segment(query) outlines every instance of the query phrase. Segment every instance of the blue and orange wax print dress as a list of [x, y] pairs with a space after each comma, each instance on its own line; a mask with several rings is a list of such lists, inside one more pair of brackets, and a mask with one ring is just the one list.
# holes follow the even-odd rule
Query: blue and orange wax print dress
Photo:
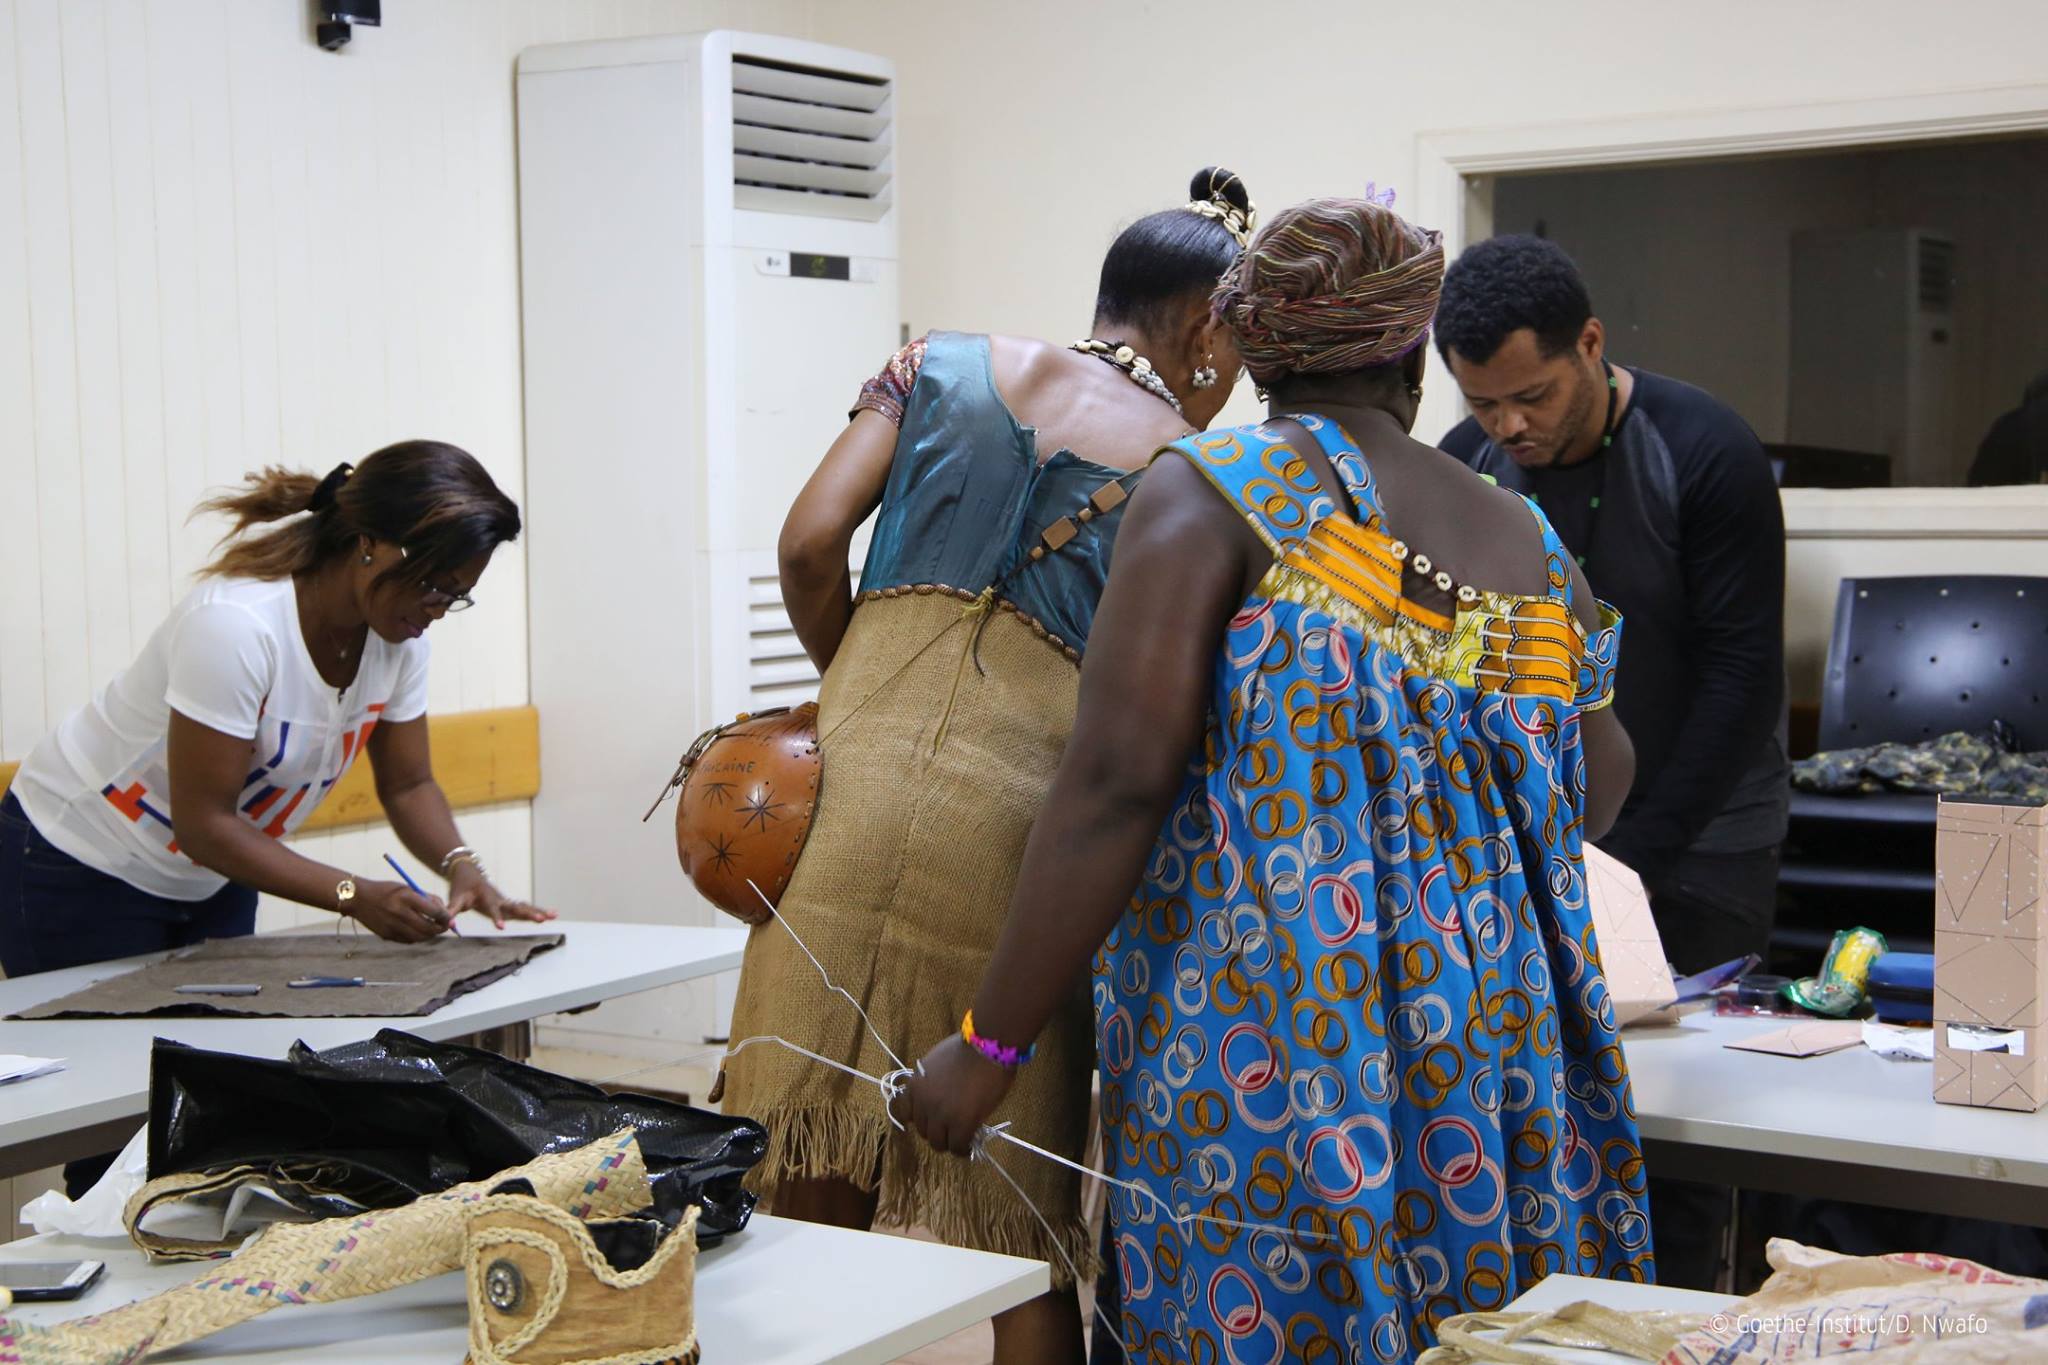
[[1118, 1177], [1140, 1182], [1174, 1210], [1221, 1221], [1182, 1223], [1136, 1192], [1113, 1190], [1114, 1246], [1122, 1281], [1121, 1335], [1134, 1362], [1409, 1361], [1447, 1314], [1500, 1307], [1549, 1272], [1647, 1280], [1653, 1277], [1644, 1170], [1625, 1067], [1595, 948], [1582, 865], [1582, 710], [1610, 703], [1619, 620], [1589, 640], [1571, 608], [1564, 550], [1538, 510], [1551, 590], [1543, 596], [1418, 589], [1410, 550], [1386, 526], [1367, 464], [1336, 423], [1302, 416], [1349, 491], [1362, 523], [1338, 508], [1279, 430], [1254, 425], [1183, 438], [1160, 457], [1188, 459], [1256, 530], [1275, 563], [1233, 620], [1217, 661], [1205, 746], [1159, 838], [1143, 883], [1095, 962], [1103, 1123]]

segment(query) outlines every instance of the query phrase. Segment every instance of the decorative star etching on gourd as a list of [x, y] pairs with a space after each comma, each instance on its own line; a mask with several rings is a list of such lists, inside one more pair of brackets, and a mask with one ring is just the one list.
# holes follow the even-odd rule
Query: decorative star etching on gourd
[[761, 829], [781, 818], [776, 813], [783, 809], [785, 804], [772, 801], [772, 789], [767, 783], [755, 789], [750, 798], [741, 808], [743, 815], [743, 829], [751, 827], [758, 822]]

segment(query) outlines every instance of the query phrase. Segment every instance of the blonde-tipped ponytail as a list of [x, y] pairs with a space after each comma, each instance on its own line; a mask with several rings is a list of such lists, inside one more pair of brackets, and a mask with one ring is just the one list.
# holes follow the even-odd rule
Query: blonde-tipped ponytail
[[[360, 467], [340, 463], [324, 477], [273, 466], [247, 476], [238, 487], [202, 502], [195, 513], [220, 513], [232, 522], [215, 555], [200, 575], [277, 580], [313, 570], [357, 549], [363, 537], [399, 545], [411, 556], [384, 572], [421, 581], [430, 580], [518, 535], [519, 511], [471, 455], [448, 443], [416, 440], [396, 443], [363, 458]], [[254, 535], [251, 529], [274, 522], [285, 523]]]
[[243, 538], [250, 528], [295, 517], [312, 509], [318, 493], [330, 492], [328, 482], [308, 472], [271, 466], [245, 477], [239, 487], [203, 501], [193, 514], [213, 513], [225, 516], [232, 522], [214, 559], [201, 571], [201, 576], [242, 577], [275, 580], [312, 568], [319, 558], [321, 536], [315, 518], [306, 518], [261, 535]]

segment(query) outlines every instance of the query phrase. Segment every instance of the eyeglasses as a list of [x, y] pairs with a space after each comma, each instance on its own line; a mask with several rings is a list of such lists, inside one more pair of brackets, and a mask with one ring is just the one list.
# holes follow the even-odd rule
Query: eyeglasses
[[423, 581], [420, 585], [422, 605], [430, 610], [441, 610], [447, 613], [463, 612], [475, 605], [474, 599], [467, 593], [451, 593], [434, 587]]
[[[476, 604], [468, 592], [452, 592], [438, 588], [423, 580], [418, 584], [422, 606], [430, 610], [438, 610], [451, 614], [467, 610]], [[409, 553], [403, 545], [399, 547], [402, 560], [410, 557]]]

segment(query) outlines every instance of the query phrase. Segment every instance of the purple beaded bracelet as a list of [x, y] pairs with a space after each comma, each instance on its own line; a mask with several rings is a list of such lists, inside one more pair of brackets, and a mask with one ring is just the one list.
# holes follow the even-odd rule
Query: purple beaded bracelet
[[1019, 1049], [979, 1035], [974, 1030], [972, 1010], [966, 1013], [961, 1026], [961, 1036], [964, 1041], [990, 1060], [1007, 1069], [1014, 1069], [1032, 1060], [1035, 1054], [1035, 1045]]

